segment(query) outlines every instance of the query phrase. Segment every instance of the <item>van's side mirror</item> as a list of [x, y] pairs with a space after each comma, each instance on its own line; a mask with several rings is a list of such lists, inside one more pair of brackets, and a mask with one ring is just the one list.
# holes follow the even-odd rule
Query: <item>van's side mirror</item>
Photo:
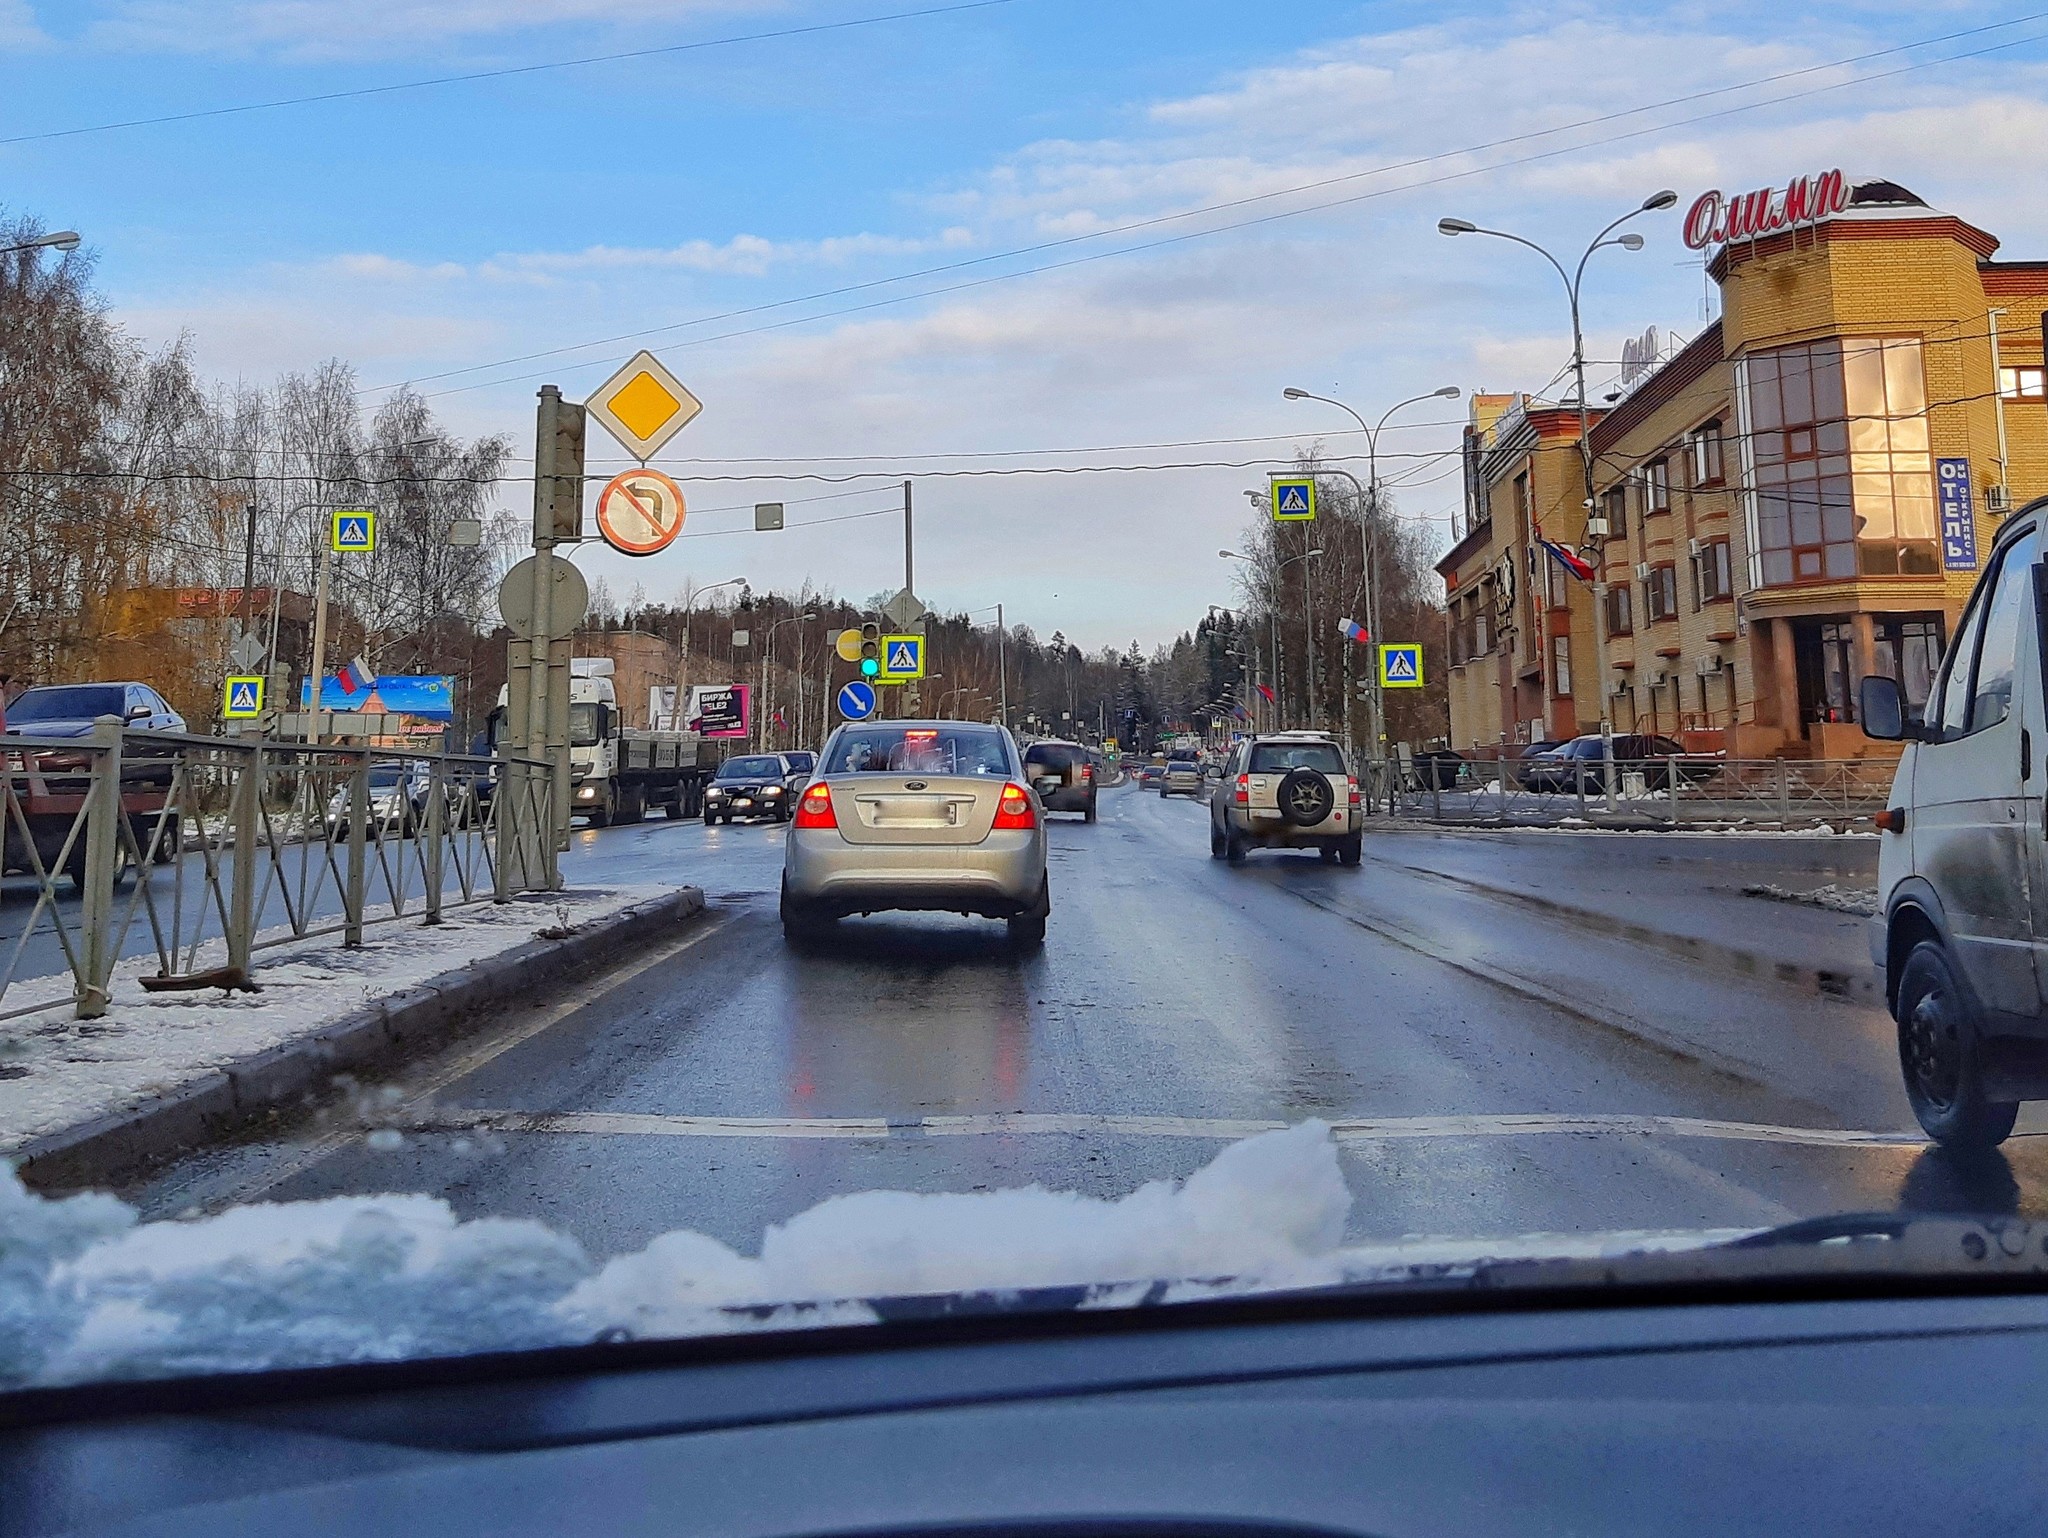
[[1889, 676], [1871, 675], [1862, 679], [1859, 690], [1859, 721], [1866, 736], [1880, 741], [1902, 741], [1920, 735], [1907, 721], [1898, 682]]

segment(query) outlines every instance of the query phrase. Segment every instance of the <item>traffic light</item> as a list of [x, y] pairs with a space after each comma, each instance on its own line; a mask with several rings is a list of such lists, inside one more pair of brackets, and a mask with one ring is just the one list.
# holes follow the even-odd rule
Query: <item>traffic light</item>
[[871, 680], [881, 673], [881, 626], [875, 623], [866, 623], [861, 628], [861, 639], [859, 667], [862, 677]]

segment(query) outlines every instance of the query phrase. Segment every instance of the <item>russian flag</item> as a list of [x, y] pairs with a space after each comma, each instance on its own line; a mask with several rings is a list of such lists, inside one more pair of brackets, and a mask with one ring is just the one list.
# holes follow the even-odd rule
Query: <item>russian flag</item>
[[1562, 565], [1573, 575], [1583, 582], [1592, 583], [1596, 575], [1594, 566], [1574, 552], [1546, 538], [1539, 537], [1539, 543]]
[[1255, 685], [1257, 692], [1270, 704], [1277, 704], [1277, 697], [1271, 687], [1262, 682]]
[[375, 681], [375, 676], [364, 659], [359, 656], [338, 671], [336, 680], [344, 695], [352, 697], [356, 694], [372, 687]]
[[1370, 633], [1366, 628], [1349, 618], [1345, 618], [1340, 621], [1340, 631], [1348, 639], [1361, 645], [1370, 643]]

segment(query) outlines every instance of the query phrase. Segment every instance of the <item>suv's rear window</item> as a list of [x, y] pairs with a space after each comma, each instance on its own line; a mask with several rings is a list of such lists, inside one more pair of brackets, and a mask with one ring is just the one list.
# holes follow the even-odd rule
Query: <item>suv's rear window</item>
[[1008, 776], [1012, 771], [1003, 737], [995, 728], [976, 726], [929, 728], [878, 726], [844, 730], [831, 745], [822, 772], [828, 776], [865, 772], [880, 772]]
[[1341, 754], [1335, 745], [1326, 743], [1305, 743], [1301, 744], [1255, 744], [1251, 751], [1249, 773], [1282, 773], [1295, 768], [1306, 768], [1330, 774], [1344, 774], [1345, 770]]
[[1065, 771], [1074, 767], [1085, 759], [1085, 750], [1073, 746], [1054, 744], [1035, 744], [1025, 750], [1024, 760], [1027, 767], [1040, 767]]

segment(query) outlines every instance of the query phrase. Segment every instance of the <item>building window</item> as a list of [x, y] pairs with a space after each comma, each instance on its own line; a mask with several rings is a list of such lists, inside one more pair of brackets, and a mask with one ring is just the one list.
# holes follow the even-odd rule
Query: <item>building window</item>
[[1572, 694], [1571, 643], [1569, 636], [1556, 636], [1551, 638], [1551, 681], [1552, 693], [1557, 696], [1568, 696]]
[[1539, 547], [1539, 553], [1532, 553], [1532, 558], [1543, 562], [1549, 607], [1553, 609], [1569, 608], [1571, 576], [1559, 560]]
[[1531, 507], [1529, 475], [1525, 472], [1515, 477], [1513, 483], [1514, 505], [1521, 529], [1526, 531], [1530, 519]]
[[1700, 604], [1729, 599], [1733, 596], [1729, 541], [1723, 539], [1702, 543], [1696, 562], [1698, 596]]
[[1942, 652], [1942, 617], [1938, 614], [1878, 616], [1875, 621], [1874, 665], [1876, 673], [1896, 679], [1909, 712], [1916, 717], [1923, 713]]
[[1609, 537], [1619, 539], [1627, 536], [1627, 498], [1625, 486], [1618, 485], [1605, 492], [1604, 503], [1608, 525]]
[[1757, 353], [1743, 362], [1750, 408], [1760, 566], [1764, 586], [1847, 578], [1863, 573], [1933, 573], [1939, 570], [1921, 352], [1917, 338], [1832, 340]]
[[1667, 460], [1661, 459], [1646, 463], [1641, 472], [1643, 495], [1643, 511], [1646, 516], [1668, 512], [1670, 508], [1669, 489], [1669, 465]]
[[1625, 583], [1618, 583], [1608, 588], [1606, 596], [1606, 626], [1609, 637], [1632, 634], [1632, 615], [1631, 588]]
[[1697, 488], [1718, 485], [1724, 480], [1724, 464], [1721, 422], [1715, 420], [1695, 429], [1688, 439], [1691, 485]]
[[1665, 564], [1653, 568], [1645, 580], [1645, 609], [1647, 622], [1654, 623], [1675, 618], [1677, 614], [1675, 565]]
[[2001, 367], [1999, 371], [1999, 390], [2001, 395], [2009, 399], [2039, 401], [2048, 396], [2048, 389], [2044, 389], [2044, 368], [2036, 366]]

